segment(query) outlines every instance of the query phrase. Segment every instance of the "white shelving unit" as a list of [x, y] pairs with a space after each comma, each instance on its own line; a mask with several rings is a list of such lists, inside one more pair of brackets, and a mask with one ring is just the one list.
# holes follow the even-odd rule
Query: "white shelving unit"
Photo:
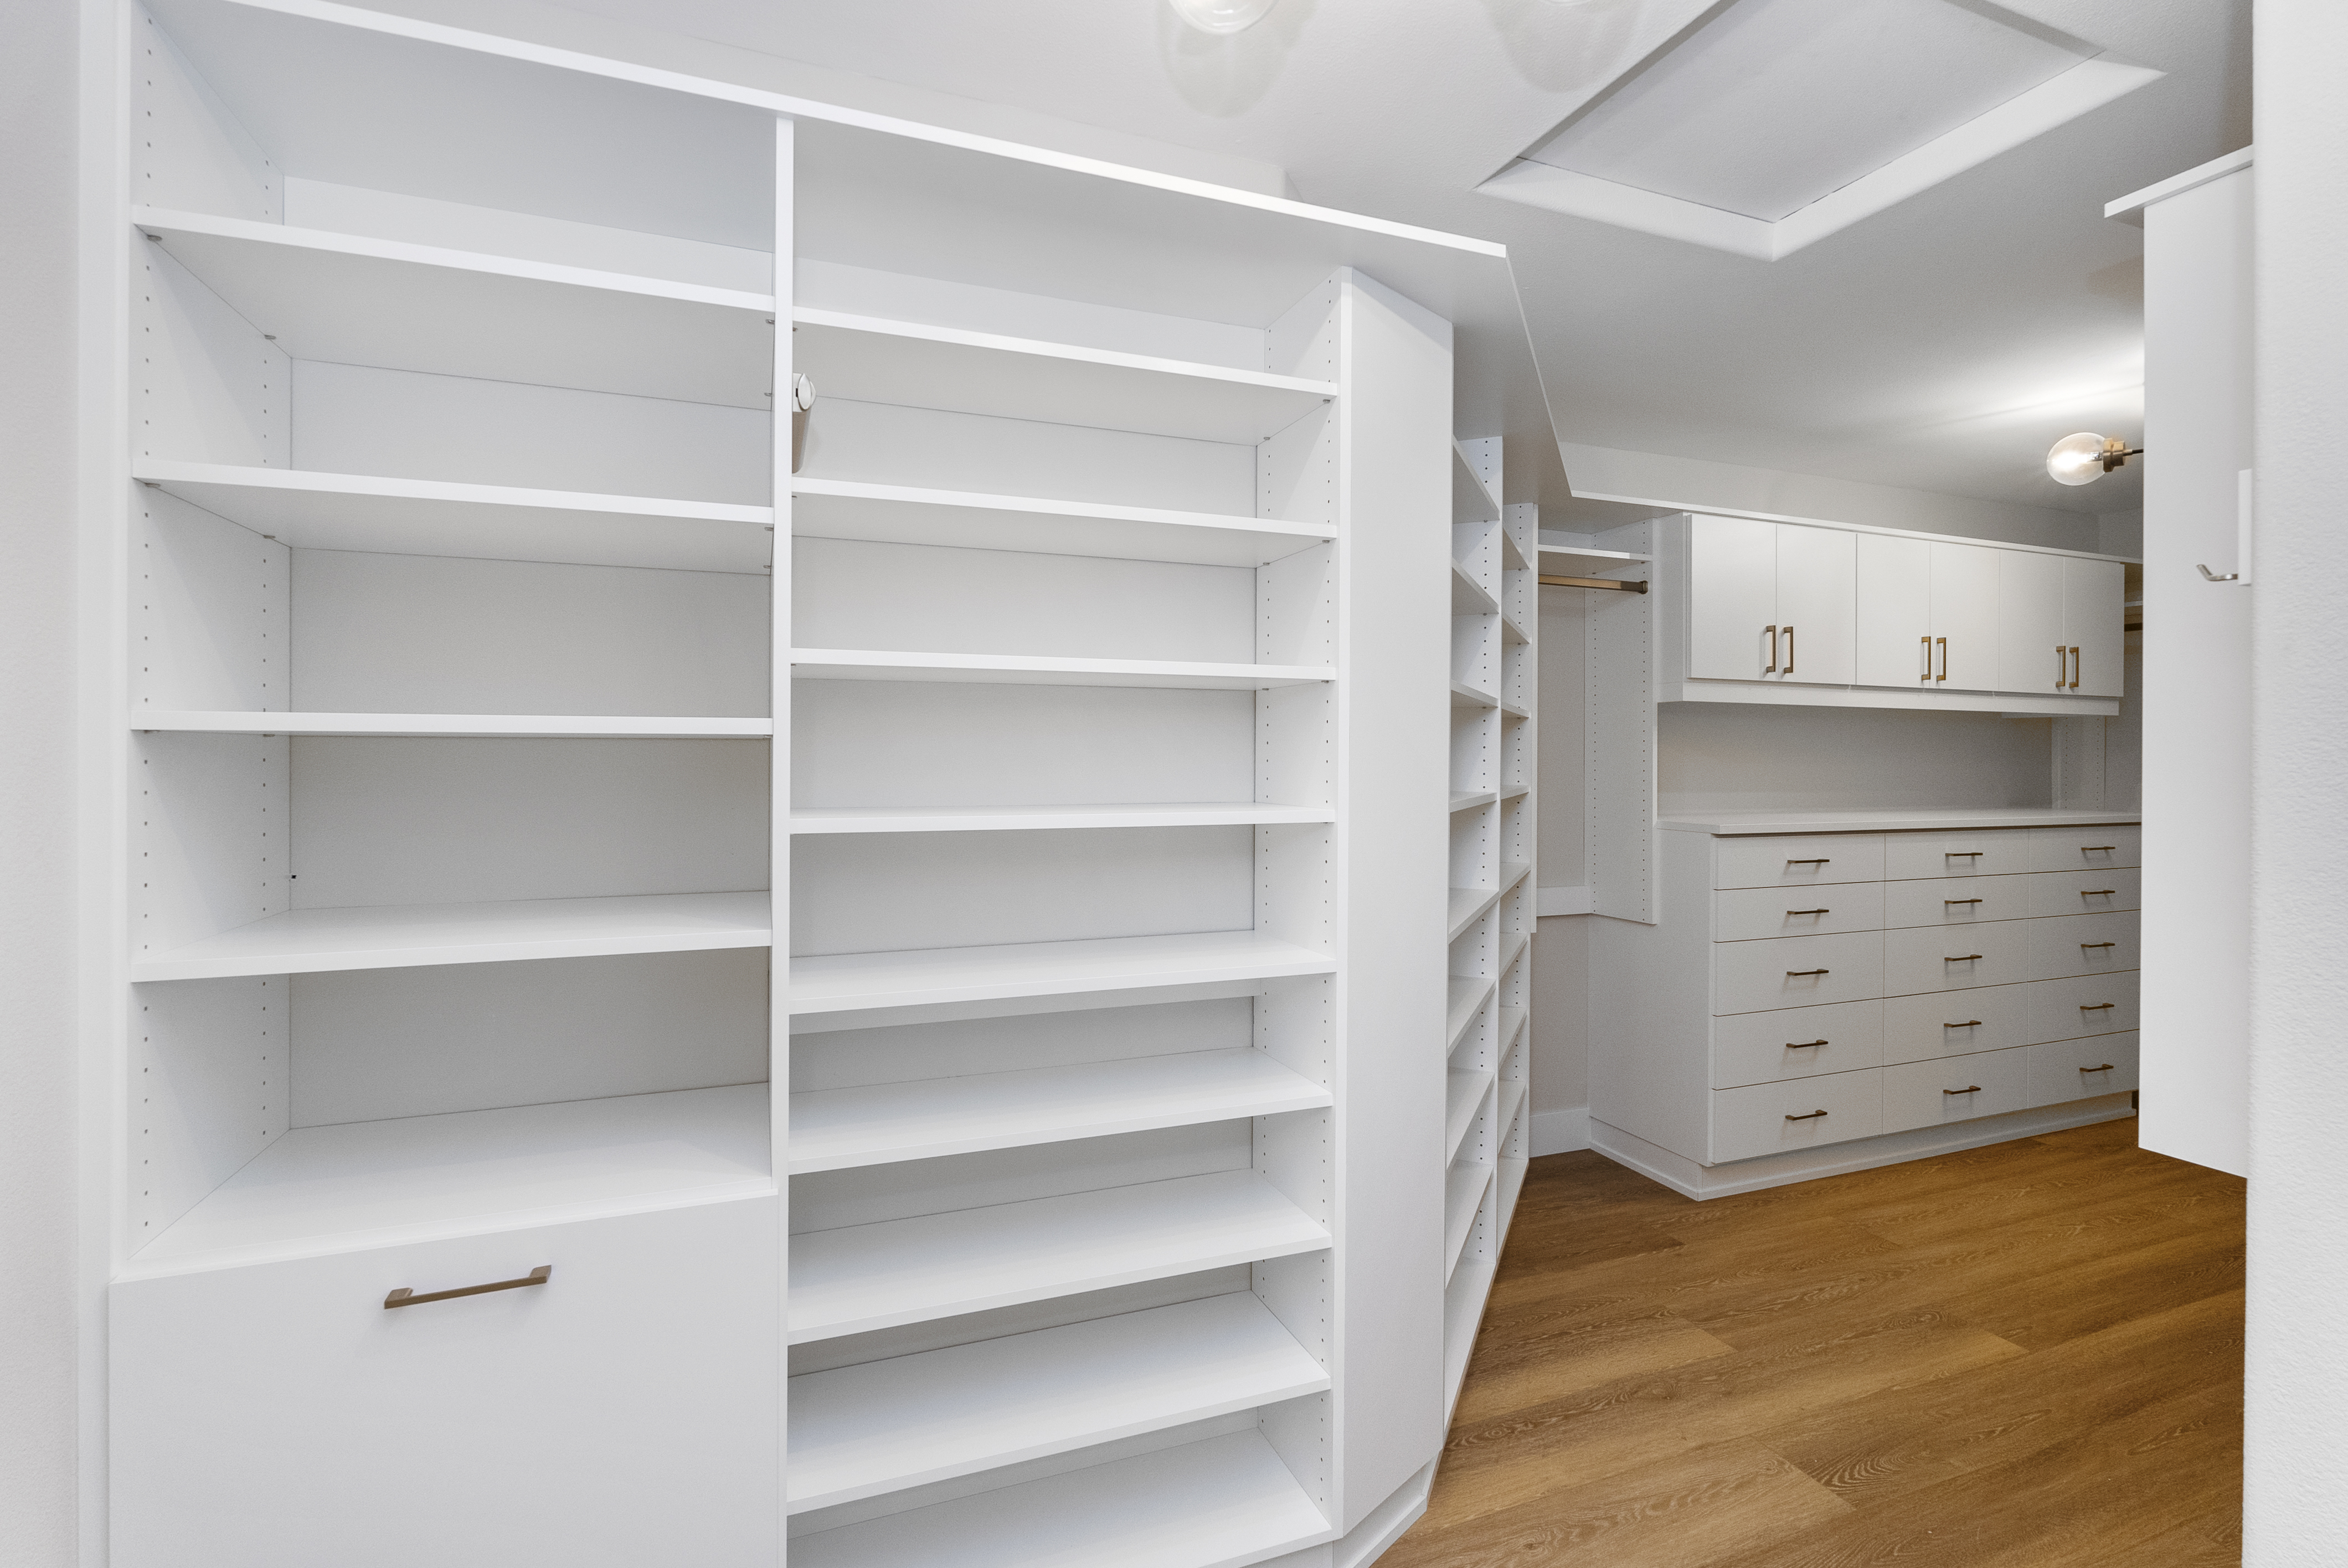
[[1500, 496], [1502, 439], [1491, 437], [1453, 443], [1450, 865], [1447, 1026], [1445, 1411], [1456, 1405], [1529, 1153], [1524, 1112], [1529, 1062], [1529, 942], [1538, 919], [1530, 868], [1538, 839], [1532, 786], [1537, 754], [1538, 561], [1543, 559], [1536, 505], [1504, 505]]
[[[1360, 1568], [1423, 1508], [1457, 1376], [1463, 1279], [1490, 1276], [1519, 1153], [1531, 823], [1531, 516], [1562, 475], [1503, 251], [1497, 246], [865, 115], [565, 49], [308, 0], [141, 0], [108, 15], [125, 180], [98, 264], [128, 302], [107, 364], [122, 423], [89, 667], [114, 677], [88, 724], [110, 763], [114, 887], [91, 959], [113, 1182], [91, 1224], [109, 1239], [104, 1497], [113, 1568], [273, 1568], [474, 1555], [620, 1568], [651, 1563]], [[1441, 668], [1445, 572], [1456, 617], [1447, 704]]]

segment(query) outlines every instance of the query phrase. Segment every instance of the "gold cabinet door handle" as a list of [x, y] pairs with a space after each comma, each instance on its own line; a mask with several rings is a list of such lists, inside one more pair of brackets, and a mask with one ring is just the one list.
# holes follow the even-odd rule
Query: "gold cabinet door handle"
[[1960, 1089], [1943, 1089], [1944, 1096], [1951, 1096], [1982, 1092], [1980, 1085], [1973, 1085]]
[[1824, 976], [1830, 972], [1827, 968], [1803, 971], [1786, 971], [1787, 978], [1802, 978]]
[[1797, 1122], [1821, 1118], [1829, 1113], [1824, 1109], [1818, 1109], [1811, 1112], [1799, 1115], [1787, 1114], [1785, 1119], [1788, 1122]]
[[1764, 628], [1769, 641], [1769, 661], [1764, 671], [1765, 674], [1777, 672], [1778, 649], [1778, 627], [1773, 624]]
[[2081, 649], [2077, 646], [2073, 646], [2068, 650], [2071, 666], [2069, 688], [2075, 690], [2081, 685], [2080, 666]]
[[1815, 1049], [1824, 1047], [1830, 1043], [1828, 1039], [1822, 1038], [1809, 1042], [1787, 1042], [1787, 1049]]
[[547, 1285], [551, 1277], [551, 1265], [541, 1265], [522, 1277], [468, 1286], [419, 1294], [407, 1287], [394, 1288], [384, 1299], [383, 1306], [386, 1310], [478, 1295]]
[[1971, 955], [1950, 956], [1944, 957], [1944, 963], [1980, 961], [1984, 957], [1981, 954], [1975, 953]]
[[1977, 1019], [1954, 1022], [1944, 1022], [1942, 1028], [1947, 1029], [1968, 1028], [1977, 1028], [1982, 1026], [1982, 1020]]
[[1940, 668], [1937, 681], [1944, 683], [1948, 679], [1948, 640], [1944, 638], [1935, 638], [1934, 642], [1939, 653]]
[[1795, 630], [1794, 625], [1788, 624], [1784, 627], [1785, 647], [1785, 666], [1782, 672], [1790, 676], [1795, 671]]
[[1931, 680], [1932, 663], [1932, 640], [1929, 634], [1920, 639], [1922, 651], [1922, 669], [1919, 680], [1928, 682]]

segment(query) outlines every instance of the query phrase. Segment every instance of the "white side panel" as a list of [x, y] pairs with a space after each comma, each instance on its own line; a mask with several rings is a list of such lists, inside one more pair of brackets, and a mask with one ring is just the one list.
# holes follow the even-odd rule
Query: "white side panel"
[[[1587, 639], [1584, 748], [1587, 771], [1587, 866], [1595, 914], [1650, 923], [1659, 917], [1656, 811], [1657, 769], [1656, 650], [1677, 630], [1664, 624], [1666, 595], [1653, 591], [1644, 595], [1603, 591], [1588, 594], [1584, 610]], [[1609, 543], [1642, 554], [1651, 551], [1658, 525], [1644, 523], [1609, 534]]]
[[128, 1245], [133, 1251], [149, 1242], [288, 1128], [291, 1015], [286, 979], [268, 977], [141, 987], [130, 1001], [128, 1119], [125, 1127]]
[[135, 960], [282, 912], [288, 907], [292, 845], [290, 816], [289, 742], [283, 737], [143, 734], [134, 737], [130, 760], [129, 845], [130, 957]]
[[142, 4], [131, 6], [130, 109], [135, 121], [128, 143], [131, 155], [129, 198], [134, 204], [173, 207], [264, 221], [283, 220], [283, 179], [229, 108], [193, 69]]
[[282, 712], [293, 705], [290, 667], [290, 549], [158, 489], [140, 487], [133, 490], [130, 661], [132, 709], [214, 709]]
[[2144, 653], [2142, 1146], [2239, 1174], [2248, 1172], [2248, 1071], [2250, 959], [2250, 644], [2254, 589], [2202, 581], [2197, 563], [2220, 573], [2233, 569], [2235, 475], [2251, 464], [2252, 174], [2245, 169], [2153, 206], [2146, 211], [2147, 442], [2161, 441], [2162, 464], [2146, 472], [2144, 591], [2148, 629]]

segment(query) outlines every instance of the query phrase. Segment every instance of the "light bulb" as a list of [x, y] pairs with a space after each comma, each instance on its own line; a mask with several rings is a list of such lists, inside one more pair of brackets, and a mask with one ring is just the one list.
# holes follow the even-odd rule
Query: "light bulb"
[[1269, 13], [1276, 0], [1168, 0], [1172, 8], [1184, 22], [1202, 32], [1218, 35], [1236, 34], [1254, 25]]
[[2046, 472], [2058, 483], [2067, 486], [2085, 485], [2102, 477], [2106, 470], [2104, 458], [2106, 448], [2106, 437], [2095, 433], [2076, 433], [2065, 437], [2054, 445], [2046, 456]]

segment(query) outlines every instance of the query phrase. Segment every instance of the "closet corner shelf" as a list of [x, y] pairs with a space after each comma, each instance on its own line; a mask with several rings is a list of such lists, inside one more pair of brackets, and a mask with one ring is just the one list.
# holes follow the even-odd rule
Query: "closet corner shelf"
[[1454, 792], [1450, 797], [1450, 811], [1455, 814], [1466, 810], [1489, 804], [1500, 798], [1505, 792], [1489, 790]]
[[1445, 1177], [1445, 1211], [1446, 1284], [1457, 1270], [1468, 1243], [1475, 1228], [1475, 1221], [1495, 1173], [1492, 1163], [1463, 1161], [1451, 1164]]
[[634, 275], [245, 220], [134, 207], [131, 222], [290, 357], [760, 408], [771, 407], [775, 303], [771, 296]]
[[1334, 820], [1334, 808], [1262, 803], [1234, 802], [1074, 805], [944, 807], [800, 807], [790, 812], [789, 831], [793, 835], [819, 835], [1050, 830], [1222, 825], [1325, 824]]
[[1461, 1144], [1470, 1130], [1496, 1076], [1489, 1069], [1451, 1072], [1447, 1074], [1445, 1143], [1447, 1164], [1457, 1160]]
[[1326, 1542], [1335, 1533], [1264, 1438], [1252, 1430], [1217, 1436], [794, 1538], [789, 1547], [794, 1568], [1018, 1568], [1041, 1562], [1138, 1568], [1223, 1568], [1262, 1562]]
[[1251, 1047], [797, 1092], [789, 1097], [789, 1173], [796, 1174], [1324, 1108], [1334, 1102], [1330, 1092]]
[[1530, 863], [1503, 862], [1498, 890], [1498, 894], [1505, 894], [1513, 890], [1529, 876], [1532, 869]]
[[1498, 970], [1504, 974], [1529, 948], [1533, 933], [1529, 929], [1510, 934], [1504, 945]]
[[764, 574], [771, 569], [775, 511], [766, 507], [149, 458], [140, 458], [131, 467], [136, 480], [292, 548]]
[[1331, 1386], [1328, 1373], [1254, 1295], [1243, 1291], [801, 1375], [789, 1379], [788, 1511], [795, 1515], [1321, 1392]]
[[1251, 1168], [802, 1233], [793, 1238], [788, 1314], [790, 1343], [804, 1343], [1327, 1248], [1330, 1233]]
[[1340, 395], [1336, 384], [1251, 370], [799, 306], [792, 312], [792, 369], [810, 376], [825, 397], [896, 404], [1062, 425], [1119, 429], [1252, 446]]
[[1499, 1043], [1503, 1053], [1514, 1046], [1529, 1016], [1529, 1009], [1504, 1007], [1499, 1009]]
[[557, 738], [770, 738], [774, 728], [769, 718], [689, 717], [602, 715], [422, 714], [407, 713], [141, 710], [132, 712], [129, 727], [144, 732], [259, 735], [322, 736]]
[[1454, 977], [1448, 979], [1447, 999], [1447, 1054], [1457, 1049], [1466, 1032], [1497, 987], [1496, 977]]
[[1451, 569], [1451, 606], [1453, 615], [1485, 616], [1499, 613], [1499, 602], [1457, 562], [1454, 560]]
[[1498, 1104], [1498, 1127], [1504, 1135], [1514, 1124], [1524, 1102], [1528, 1089], [1527, 1081], [1520, 1079], [1501, 1080]]
[[1503, 569], [1508, 571], [1522, 571], [1533, 569], [1534, 562], [1528, 559], [1514, 532], [1505, 528], [1499, 533]]
[[1447, 940], [1455, 940], [1478, 918], [1496, 905], [1505, 891], [1505, 887], [1478, 888], [1455, 888], [1449, 889], [1448, 919]]
[[1500, 785], [1497, 793], [1502, 800], [1525, 796], [1529, 793], [1531, 786], [1527, 784], [1511, 784]]
[[1455, 680], [1450, 685], [1451, 705], [1455, 708], [1495, 708], [1500, 706], [1499, 700], [1489, 693]]
[[789, 1008], [795, 1019], [819, 1018], [880, 1009], [1106, 992], [1331, 973], [1337, 968], [1334, 957], [1251, 930], [793, 958], [790, 961]]
[[1502, 516], [1501, 502], [1492, 488], [1478, 472], [1457, 440], [1452, 445], [1454, 462], [1451, 466], [1453, 521], [1457, 523], [1498, 521]]
[[1520, 628], [1513, 615], [1504, 610], [1501, 616], [1501, 627], [1504, 642], [1519, 645], [1528, 645], [1532, 641]]
[[131, 959], [128, 979], [146, 982], [771, 946], [770, 898], [765, 890], [452, 904], [291, 909], [221, 933]]
[[1334, 540], [1334, 528], [1264, 518], [1048, 498], [943, 490], [798, 475], [792, 479], [792, 529], [795, 536], [1253, 568]]
[[816, 679], [1208, 690], [1262, 690], [1329, 682], [1337, 676], [1333, 667], [1070, 658], [1047, 656], [972, 654], [796, 648], [789, 652], [795, 679]]
[[1502, 699], [1497, 704], [1504, 717], [1513, 719], [1529, 719], [1530, 715], [1529, 711], [1520, 705]]

